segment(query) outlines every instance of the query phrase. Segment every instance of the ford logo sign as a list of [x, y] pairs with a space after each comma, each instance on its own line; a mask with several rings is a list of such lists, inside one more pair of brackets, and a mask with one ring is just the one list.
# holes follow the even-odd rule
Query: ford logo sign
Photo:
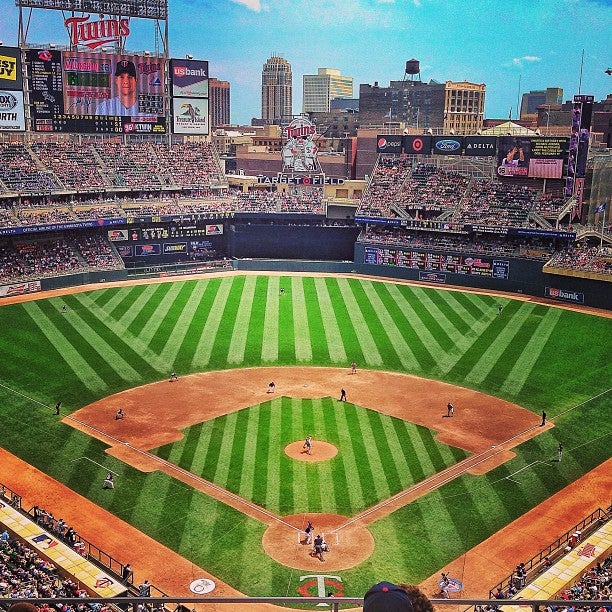
[[455, 140], [446, 139], [444, 140], [440, 140], [435, 143], [435, 148], [440, 151], [444, 151], [453, 152], [459, 150], [461, 146], [459, 142]]

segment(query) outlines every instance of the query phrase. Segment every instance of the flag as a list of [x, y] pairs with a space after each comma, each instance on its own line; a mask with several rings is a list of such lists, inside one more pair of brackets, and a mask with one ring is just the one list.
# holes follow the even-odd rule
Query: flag
[[601, 213], [605, 211], [606, 209], [606, 202], [602, 202], [599, 206], [596, 207], [594, 212], [597, 214], [597, 213]]

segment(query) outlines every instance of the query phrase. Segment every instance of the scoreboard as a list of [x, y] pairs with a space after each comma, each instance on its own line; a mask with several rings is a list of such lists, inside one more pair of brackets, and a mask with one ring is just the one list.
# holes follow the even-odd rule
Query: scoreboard
[[[51, 49], [31, 49], [26, 52], [26, 63], [28, 67], [32, 129], [38, 132], [115, 133], [136, 133], [155, 134], [166, 133], [166, 124], [164, 98], [164, 64], [162, 58], [105, 54], [101, 53], [59, 51]], [[120, 99], [121, 87], [119, 76], [120, 72], [127, 73], [134, 79], [134, 104], [123, 114], [110, 114], [109, 108], [126, 108], [114, 101]]]
[[395, 248], [365, 247], [364, 256], [364, 263], [371, 264], [440, 272], [508, 279], [509, 273], [509, 261], [485, 257], [477, 257], [449, 254], [439, 254], [415, 250]]

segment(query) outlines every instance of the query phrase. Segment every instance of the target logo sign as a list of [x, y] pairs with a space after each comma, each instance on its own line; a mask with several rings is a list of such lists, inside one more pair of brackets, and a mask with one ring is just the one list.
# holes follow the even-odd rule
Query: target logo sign
[[403, 148], [405, 153], [410, 154], [429, 154], [431, 149], [431, 136], [409, 135], [405, 135], [403, 138]]

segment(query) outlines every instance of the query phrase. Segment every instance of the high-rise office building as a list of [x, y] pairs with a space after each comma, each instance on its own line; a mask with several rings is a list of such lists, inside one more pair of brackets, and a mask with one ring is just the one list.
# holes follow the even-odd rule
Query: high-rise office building
[[226, 81], [222, 81], [211, 77], [209, 81], [210, 119], [210, 123], [213, 128], [230, 124], [230, 83]]
[[318, 68], [318, 75], [303, 75], [303, 113], [320, 112], [329, 112], [331, 100], [342, 98], [352, 98], [353, 94], [353, 78], [341, 75], [339, 70], [328, 68]]
[[522, 97], [520, 111], [520, 119], [527, 119], [537, 115], [537, 107], [541, 105], [547, 105], [549, 106], [562, 104], [563, 100], [563, 89], [550, 87], [544, 90], [531, 91], [523, 94]]
[[441, 83], [432, 80], [428, 83], [410, 80], [391, 81], [389, 87], [379, 87], [378, 82], [373, 85], [360, 84], [359, 107], [360, 123], [362, 127], [369, 125], [381, 125], [391, 122], [397, 122], [419, 129], [441, 129], [445, 132], [453, 130], [458, 134], [473, 134], [483, 127], [484, 107], [486, 88], [484, 84], [448, 81]]
[[291, 66], [288, 61], [278, 55], [274, 55], [266, 61], [263, 67], [262, 76], [262, 119], [264, 124], [279, 124], [290, 121], [292, 116], [292, 75]]

